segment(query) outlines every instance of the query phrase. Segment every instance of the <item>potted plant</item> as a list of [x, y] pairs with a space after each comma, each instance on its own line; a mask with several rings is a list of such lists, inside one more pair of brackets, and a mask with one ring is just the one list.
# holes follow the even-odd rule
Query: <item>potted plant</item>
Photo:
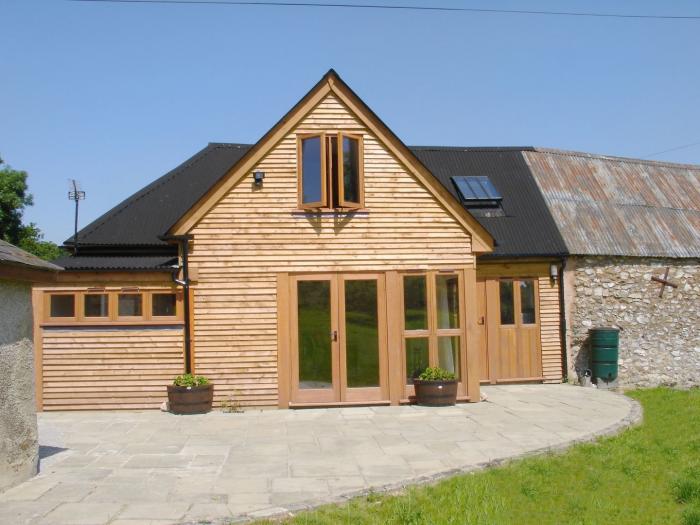
[[170, 412], [177, 414], [199, 414], [211, 411], [213, 400], [213, 386], [206, 377], [189, 374], [184, 374], [176, 377], [172, 385], [168, 385], [168, 397]]
[[455, 405], [457, 394], [457, 381], [456, 376], [452, 373], [439, 367], [428, 367], [415, 378], [413, 380], [415, 389], [416, 403], [422, 406], [450, 406]]

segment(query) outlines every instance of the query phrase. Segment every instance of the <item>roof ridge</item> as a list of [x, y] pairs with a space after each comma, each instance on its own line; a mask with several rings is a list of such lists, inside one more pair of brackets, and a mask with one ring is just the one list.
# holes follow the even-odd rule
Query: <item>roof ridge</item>
[[253, 144], [236, 143], [220, 142], [209, 142], [208, 144], [209, 146], [220, 147], [244, 147], [248, 148], [253, 146]]
[[432, 145], [434, 146], [407, 146], [412, 150], [430, 150], [441, 151], [445, 150], [464, 151], [472, 151], [476, 152], [481, 151], [535, 151], [534, 146], [438, 146]]
[[552, 148], [534, 147], [531, 151], [564, 156], [574, 156], [586, 158], [595, 158], [620, 162], [627, 162], [641, 164], [691, 169], [694, 170], [700, 170], [700, 164], [677, 163], [666, 161], [660, 161], [648, 159], [642, 159], [630, 157], [600, 154], [573, 150], [568, 150]]
[[[211, 143], [184, 162], [149, 184], [139, 190], [123, 201], [117, 204], [111, 209], [91, 223], [78, 233], [88, 235], [92, 233], [98, 228], [105, 224], [109, 220], [119, 215], [125, 210], [170, 180], [176, 175], [186, 168], [193, 166], [207, 156], [217, 145]], [[69, 240], [74, 240], [75, 236], [71, 236], [64, 244]]]

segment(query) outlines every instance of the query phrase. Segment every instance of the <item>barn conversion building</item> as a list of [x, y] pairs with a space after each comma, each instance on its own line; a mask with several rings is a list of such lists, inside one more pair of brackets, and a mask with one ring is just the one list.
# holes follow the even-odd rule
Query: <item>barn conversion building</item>
[[677, 385], [686, 387], [700, 384], [700, 166], [686, 165], [549, 150], [539, 150], [523, 154], [544, 197], [566, 245], [568, 253], [564, 273], [570, 375], [589, 366], [588, 331], [591, 327], [612, 325], [620, 328], [620, 383], [629, 386]]
[[[536, 159], [558, 158], [559, 152], [525, 148], [407, 147], [332, 70], [254, 145], [213, 143], [81, 230], [78, 255], [59, 260], [66, 269], [55, 284], [35, 287], [36, 314], [41, 321], [35, 352], [41, 371], [38, 399], [40, 409], [157, 408], [165, 397], [165, 386], [185, 365], [213, 380], [218, 402], [232, 396], [244, 406], [292, 407], [406, 403], [413, 396], [411, 377], [427, 365], [438, 365], [458, 375], [460, 401], [478, 401], [480, 383], [561, 382], [567, 375], [567, 336], [575, 347], [577, 322], [565, 317], [566, 281], [572, 273], [571, 252], [566, 230], [559, 226], [555, 199], [548, 193], [545, 175], [534, 168]], [[687, 167], [688, 186], [698, 194], [698, 167]], [[697, 219], [697, 200], [691, 201], [689, 215]], [[697, 221], [689, 234], [698, 240]]]

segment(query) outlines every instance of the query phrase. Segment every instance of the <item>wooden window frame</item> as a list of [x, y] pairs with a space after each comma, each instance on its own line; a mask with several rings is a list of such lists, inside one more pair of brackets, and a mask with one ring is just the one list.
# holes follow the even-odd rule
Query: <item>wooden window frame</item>
[[51, 300], [52, 296], [65, 295], [74, 295], [68, 291], [61, 291], [59, 292], [51, 293], [46, 295], [43, 302], [46, 318], [54, 321], [63, 323], [70, 322], [76, 322], [79, 317], [80, 302], [77, 297], [74, 296], [74, 309], [73, 316], [51, 317]]
[[[338, 134], [338, 185], [339, 207], [346, 209], [360, 209], [364, 207], [364, 156], [363, 139], [362, 135], [340, 132]], [[345, 137], [358, 141], [358, 202], [346, 201], [344, 195], [344, 157], [343, 140]]]
[[[540, 325], [539, 318], [538, 298], [539, 296], [539, 278], [534, 278], [523, 277], [516, 279], [518, 286], [518, 299], [519, 307], [517, 311], [517, 320], [520, 326], [532, 327], [530, 326]], [[534, 322], [528, 323], [523, 322], [522, 299], [522, 292], [521, 283], [524, 281], [532, 281], [533, 285], [533, 296], [534, 318]]]
[[[123, 288], [103, 289], [43, 290], [43, 311], [40, 317], [42, 325], [64, 326], [69, 325], [116, 326], [127, 325], [180, 325], [184, 323], [183, 295], [182, 291], [174, 288], [150, 288]], [[75, 299], [75, 317], [50, 317], [50, 303], [52, 295], [73, 295]], [[152, 316], [152, 294], [174, 294], [176, 298], [176, 312], [174, 316]], [[108, 317], [89, 317], [85, 316], [84, 300], [87, 295], [108, 295]], [[118, 307], [118, 295], [142, 295], [142, 316], [119, 316]]]
[[[150, 300], [150, 304], [149, 315], [151, 320], [170, 320], [181, 316], [181, 303], [180, 296], [182, 292], [174, 291], [164, 291], [154, 290], [149, 293]], [[175, 314], [172, 316], [158, 316], [153, 313], [153, 295], [175, 295]]]
[[[501, 306], [500, 293], [498, 295], [498, 315], [499, 313], [498, 323], [500, 327], [511, 327], [515, 328], [540, 326], [539, 295], [539, 278], [535, 276], [522, 276], [518, 277], [506, 277], [498, 278], [497, 282], [499, 287], [501, 282], [513, 282], [513, 323], [509, 324], [501, 324], [500, 311]], [[535, 321], [532, 323], [522, 323], [522, 301], [520, 285], [521, 281], [533, 281], [533, 287], [535, 314]]]
[[[298, 202], [297, 204], [299, 209], [312, 210], [327, 207], [328, 199], [327, 162], [327, 141], [325, 133], [311, 133], [298, 135], [297, 144], [297, 168]], [[321, 201], [305, 203], [303, 201], [303, 141], [309, 139], [317, 137], [320, 139], [321, 167]]]
[[[116, 296], [117, 298], [117, 304], [116, 319], [119, 321], [143, 321], [146, 317], [149, 310], [150, 301], [146, 298], [151, 296], [140, 290], [122, 290], [117, 292]], [[141, 315], [133, 316], [121, 315], [119, 311], [119, 298], [122, 296], [129, 296], [131, 295], [140, 296], [141, 300]]]
[[[114, 309], [113, 298], [107, 291], [101, 291], [89, 290], [76, 295], [76, 301], [79, 298], [81, 305], [81, 314], [78, 318], [92, 321], [109, 321]], [[95, 295], [107, 295], [107, 316], [87, 316], [85, 313], [85, 303], [86, 297]]]
[[[301, 210], [356, 210], [364, 208], [365, 193], [364, 188], [364, 138], [361, 134], [339, 131], [332, 133], [322, 132], [318, 133], [305, 133], [297, 135], [297, 207]], [[321, 202], [303, 203], [303, 150], [302, 145], [304, 140], [317, 137], [321, 140]], [[346, 201], [344, 197], [343, 148], [343, 141], [345, 137], [358, 141], [358, 186], [359, 202]], [[338, 165], [337, 170], [338, 202], [333, 202], [333, 172], [332, 155], [328, 155], [331, 144], [331, 137], [336, 139]]]
[[[516, 283], [520, 280], [517, 278], [506, 277], [506, 278], [498, 278], [498, 320], [499, 326], [508, 327], [515, 327], [518, 323], [519, 309], [518, 311], [519, 301], [516, 297], [518, 293]], [[500, 292], [501, 282], [512, 282], [512, 293], [513, 315], [513, 323], [502, 323], [502, 304]]]
[[[400, 288], [402, 352], [402, 373], [403, 381], [406, 381], [406, 340], [412, 338], [427, 338], [429, 346], [428, 359], [429, 366], [439, 366], [438, 337], [459, 337], [459, 347], [458, 382], [466, 387], [467, 379], [464, 372], [465, 368], [463, 361], [466, 354], [466, 339], [465, 310], [467, 306], [465, 302], [465, 285], [463, 272], [459, 270], [449, 271], [428, 270], [418, 271], [400, 272]], [[428, 326], [427, 330], [406, 330], [405, 326], [404, 295], [404, 278], [411, 276], [424, 276], [426, 280]], [[441, 275], [455, 275], [458, 279], [459, 309], [459, 320], [460, 326], [456, 328], [438, 328], [438, 323], [436, 279]], [[406, 383], [405, 388], [411, 393], [413, 385]]]

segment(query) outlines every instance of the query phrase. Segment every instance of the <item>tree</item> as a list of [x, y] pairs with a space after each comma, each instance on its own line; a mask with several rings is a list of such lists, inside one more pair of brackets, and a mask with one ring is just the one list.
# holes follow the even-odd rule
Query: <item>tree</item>
[[8, 165], [0, 158], [0, 238], [46, 260], [56, 259], [65, 253], [59, 246], [52, 242], [43, 240], [43, 234], [35, 223], [23, 224], [22, 219], [25, 208], [33, 205], [33, 196], [28, 192], [27, 175], [25, 171], [16, 170]]

